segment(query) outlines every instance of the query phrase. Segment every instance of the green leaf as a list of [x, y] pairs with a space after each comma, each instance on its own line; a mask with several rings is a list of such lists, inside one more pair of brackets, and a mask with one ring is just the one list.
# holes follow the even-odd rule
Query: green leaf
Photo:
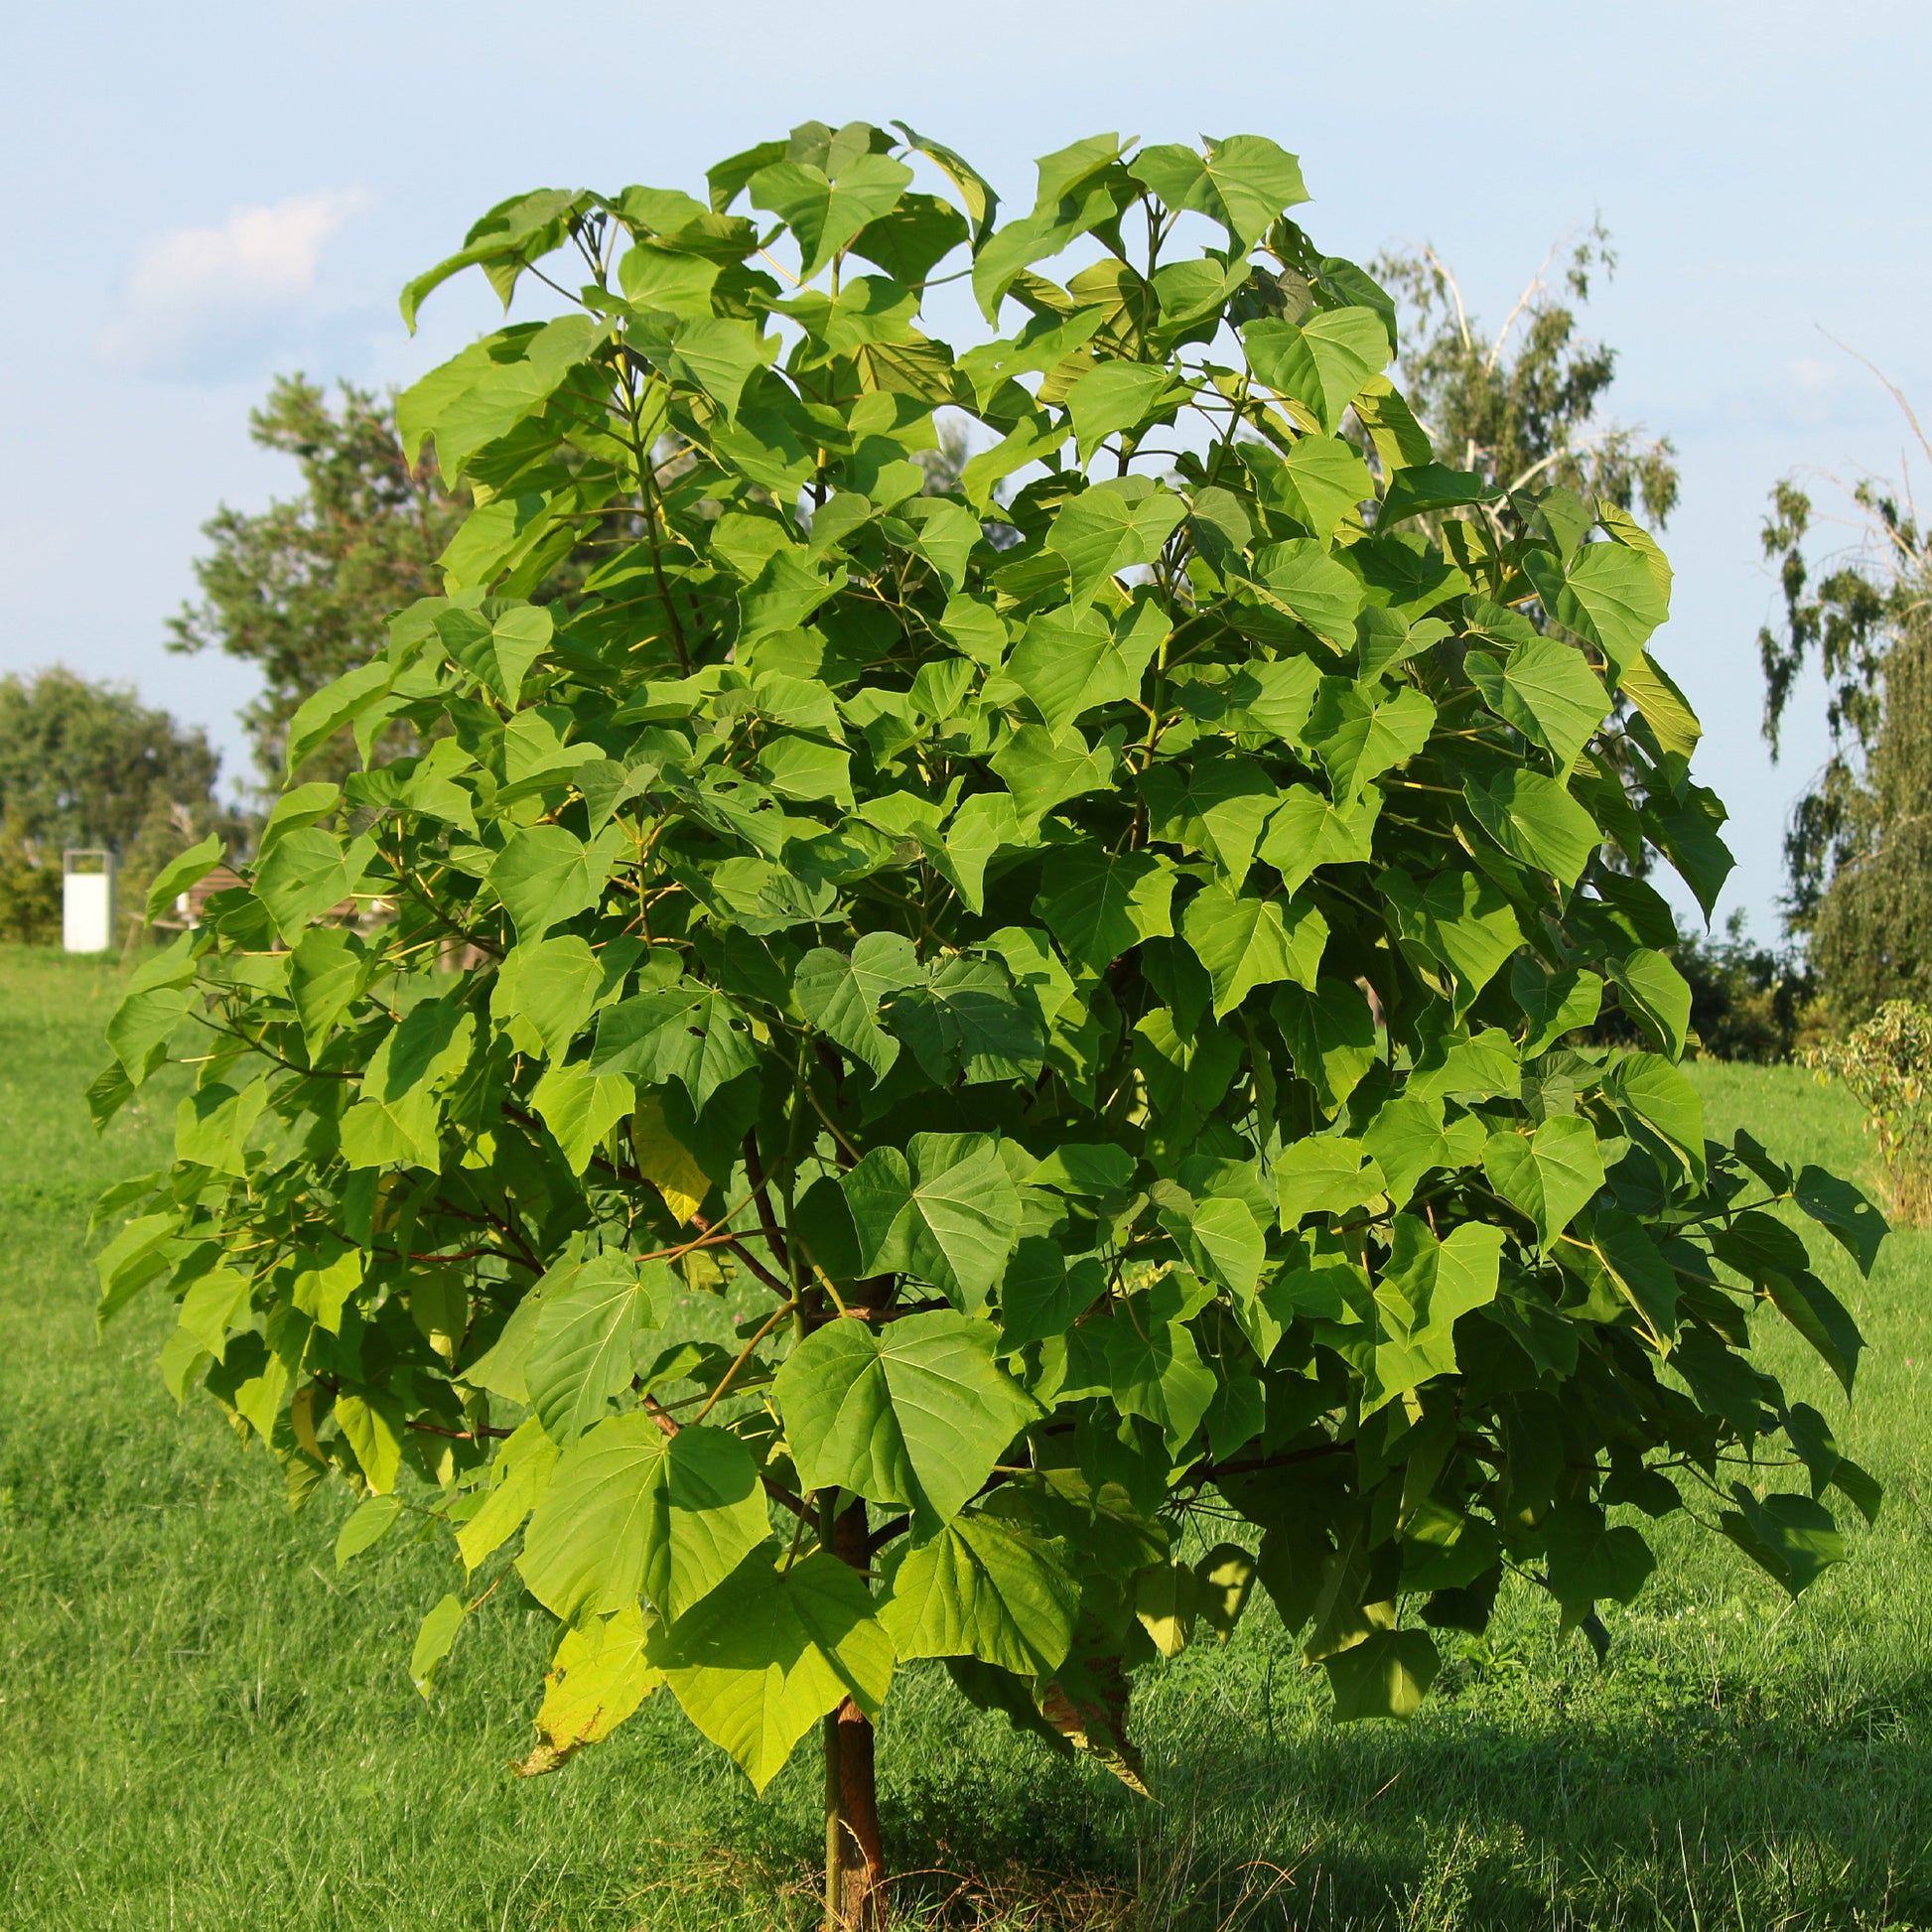
[[1558, 639], [1534, 635], [1514, 648], [1502, 662], [1474, 651], [1466, 659], [1467, 672], [1491, 710], [1551, 754], [1559, 773], [1567, 771], [1611, 709], [1608, 695], [1580, 650]]
[[1513, 859], [1550, 875], [1565, 887], [1574, 887], [1603, 838], [1592, 817], [1557, 781], [1527, 767], [1511, 766], [1484, 783], [1472, 777], [1463, 779], [1463, 794], [1479, 824]]
[[1281, 1227], [1292, 1230], [1307, 1214], [1340, 1215], [1375, 1198], [1384, 1188], [1382, 1170], [1357, 1139], [1325, 1136], [1295, 1141], [1278, 1158], [1274, 1166]]
[[813, 949], [794, 968], [793, 993], [805, 1018], [881, 1080], [897, 1060], [900, 1042], [879, 1025], [880, 1002], [893, 993], [924, 982], [911, 941], [897, 933], [882, 930], [859, 939], [850, 958], [826, 948]]
[[548, 1436], [567, 1447], [604, 1416], [608, 1402], [630, 1385], [632, 1340], [639, 1330], [656, 1326], [663, 1311], [656, 1298], [668, 1289], [667, 1272], [659, 1262], [640, 1266], [623, 1253], [607, 1250], [562, 1278], [551, 1275], [524, 1371], [531, 1401]]
[[701, 1109], [719, 1087], [757, 1064], [757, 1047], [746, 1015], [728, 995], [688, 980], [663, 991], [642, 994], [611, 1008], [601, 1015], [590, 1069], [595, 1074], [625, 1073], [643, 1089], [675, 1080], [685, 1088], [695, 1109]]
[[1073, 604], [1086, 605], [1120, 570], [1153, 563], [1186, 512], [1186, 499], [1138, 475], [1100, 482], [1064, 504], [1047, 534], [1047, 547], [1065, 560], [1071, 575]]
[[435, 1675], [452, 1648], [466, 1613], [464, 1604], [455, 1594], [447, 1594], [424, 1616], [412, 1653], [410, 1668], [411, 1682], [425, 1701], [429, 1701]]
[[592, 1073], [585, 1063], [549, 1066], [530, 1095], [531, 1104], [554, 1138], [573, 1173], [583, 1174], [600, 1147], [636, 1106], [636, 1091], [627, 1076]]
[[1148, 838], [1206, 853], [1214, 862], [1223, 884], [1237, 892], [1247, 879], [1258, 842], [1283, 796], [1261, 763], [1243, 757], [1220, 757], [1187, 761], [1170, 761], [1154, 765], [1142, 776], [1141, 787], [1148, 809]]
[[875, 1720], [884, 1707], [893, 1676], [894, 1652], [860, 1575], [822, 1550], [779, 1572], [769, 1551], [760, 1551], [651, 1648], [651, 1654], [691, 1722], [739, 1762], [761, 1793], [811, 1725], [849, 1697]]
[[1889, 1230], [1883, 1216], [1855, 1185], [1808, 1164], [1798, 1177], [1792, 1194], [1798, 1206], [1837, 1240], [1855, 1260], [1862, 1275], [1868, 1279], [1881, 1244]]
[[1685, 695], [1662, 668], [1641, 651], [1623, 669], [1618, 679], [1619, 689], [1632, 699], [1662, 752], [1689, 759], [1703, 736], [1701, 726]]
[[1156, 413], [1172, 387], [1167, 365], [1124, 361], [1106, 361], [1084, 373], [1068, 390], [1065, 402], [1076, 432], [1076, 454], [1083, 465], [1109, 436], [1139, 427], [1148, 417]]
[[396, 673], [396, 666], [382, 657], [358, 665], [310, 696], [297, 709], [287, 727], [286, 771], [292, 776], [316, 749], [386, 698]]
[[1308, 739], [1329, 774], [1338, 800], [1358, 798], [1371, 781], [1415, 756], [1428, 741], [1437, 719], [1436, 705], [1410, 684], [1371, 698], [1357, 685], [1339, 678], [1324, 678], [1308, 727]]
[[1239, 896], [1210, 884], [1187, 902], [1181, 917], [1182, 934], [1209, 974], [1213, 988], [1213, 1009], [1216, 1020], [1240, 1005], [1254, 986], [1291, 980], [1312, 990], [1328, 935], [1327, 922], [1315, 905]]
[[1135, 1299], [1135, 1313], [1117, 1312], [1106, 1324], [1106, 1363], [1114, 1402], [1124, 1415], [1142, 1416], [1161, 1428], [1172, 1452], [1190, 1441], [1202, 1424], [1219, 1386], [1214, 1372], [1202, 1362], [1194, 1338], [1182, 1319], [1186, 1306], [1180, 1280], [1171, 1276]]
[[1561, 1505], [1551, 1515], [1548, 1526], [1548, 1584], [1552, 1591], [1565, 1603], [1580, 1603], [1607, 1598], [1627, 1604], [1633, 1601], [1657, 1563], [1639, 1531], [1629, 1526], [1606, 1527], [1602, 1511], [1592, 1505], [1573, 1502]]
[[1759, 1499], [1742, 1483], [1734, 1483], [1730, 1492], [1738, 1508], [1720, 1514], [1720, 1526], [1729, 1538], [1795, 1598], [1833, 1565], [1847, 1561], [1848, 1550], [1831, 1514], [1812, 1498], [1784, 1492]]
[[1309, 200], [1297, 158], [1263, 136], [1241, 135], [1205, 144], [1205, 156], [1179, 145], [1144, 149], [1134, 157], [1133, 170], [1172, 209], [1198, 211], [1224, 224], [1237, 250], [1245, 254], [1285, 209]]
[[1085, 845], [1057, 855], [1047, 873], [1048, 885], [1035, 900], [1035, 906], [1073, 965], [1100, 972], [1144, 938], [1173, 935], [1171, 902], [1176, 876], [1170, 861], [1146, 850], [1114, 854]]
[[1708, 920], [1735, 861], [1718, 832], [1728, 816], [1724, 806], [1709, 789], [1686, 783], [1678, 796], [1661, 798], [1653, 791], [1641, 815], [1644, 831], [1659, 845], [1695, 896]]
[[1265, 1236], [1252, 1210], [1244, 1200], [1227, 1195], [1195, 1199], [1172, 1183], [1161, 1182], [1153, 1190], [1164, 1227], [1175, 1237], [1189, 1266], [1202, 1278], [1224, 1286], [1239, 1304], [1253, 1300], [1266, 1256]]
[[958, 191], [972, 224], [974, 246], [978, 247], [992, 227], [1000, 199], [989, 183], [954, 150], [919, 134], [903, 121], [892, 122], [905, 138], [909, 146], [934, 162]]
[[985, 1134], [913, 1134], [903, 1154], [893, 1148], [876, 1148], [840, 1178], [860, 1242], [865, 1273], [903, 1272], [933, 1284], [968, 1310], [980, 1308], [999, 1279], [1018, 1232], [1019, 1197], [994, 1140]]
[[1525, 1063], [1543, 1054], [1568, 1032], [1593, 1024], [1600, 1010], [1602, 982], [1594, 973], [1575, 968], [1549, 973], [1529, 953], [1522, 953], [1511, 966], [1510, 992], [1530, 1025], [1519, 1053]]
[[1084, 1256], [1069, 1259], [1055, 1242], [1037, 1235], [1020, 1240], [1005, 1273], [1000, 1289], [1001, 1352], [1010, 1355], [1030, 1342], [1061, 1335], [1107, 1292], [1107, 1275], [1098, 1257]]
[[546, 1487], [559, 1459], [559, 1449], [534, 1416], [519, 1425], [496, 1452], [490, 1468], [491, 1483], [481, 1508], [458, 1528], [457, 1543], [467, 1570], [472, 1573], [518, 1529]]
[[1584, 544], [1563, 572], [1549, 552], [1532, 551], [1523, 564], [1551, 616], [1600, 648], [1618, 678], [1637, 659], [1650, 635], [1668, 617], [1669, 598], [1642, 554], [1619, 543]]
[[384, 1496], [392, 1492], [400, 1469], [404, 1421], [403, 1407], [390, 1396], [372, 1390], [339, 1395], [333, 1413], [371, 1491]]
[[1351, 803], [1337, 803], [1300, 783], [1288, 786], [1266, 826], [1255, 856], [1281, 873], [1285, 892], [1296, 892], [1319, 865], [1369, 863], [1374, 829], [1383, 801], [1383, 793], [1373, 790]]
[[1613, 1064], [1605, 1087], [1611, 1098], [1631, 1110], [1677, 1148], [1695, 1173], [1702, 1174], [1704, 1164], [1704, 1118], [1702, 1100], [1683, 1073], [1666, 1058], [1647, 1052], [1629, 1052]]
[[634, 941], [615, 940], [595, 954], [587, 940], [573, 933], [514, 946], [499, 966], [490, 999], [491, 1016], [526, 1050], [537, 1050], [546, 1058], [559, 1061], [598, 1009], [614, 1001], [641, 949]]
[[894, 1033], [910, 1044], [928, 1078], [942, 1086], [1036, 1078], [1043, 1062], [1046, 1039], [1033, 1003], [1020, 997], [1005, 966], [997, 959], [957, 956], [940, 964], [927, 981], [895, 999], [890, 1018]]
[[845, 1487], [878, 1503], [909, 1507], [925, 1533], [952, 1519], [978, 1489], [1013, 1437], [1039, 1413], [1037, 1406], [995, 1362], [992, 1325], [947, 1310], [902, 1317], [878, 1333], [858, 1320], [832, 1320], [807, 1337], [781, 1366], [774, 1387], [800, 1479], [807, 1487]]
[[1394, 471], [1375, 518], [1376, 529], [1388, 531], [1416, 516], [1497, 500], [1502, 492], [1473, 473], [1455, 470], [1432, 461]]
[[1415, 1714], [1440, 1669], [1440, 1655], [1428, 1633], [1418, 1630], [1376, 1629], [1356, 1644], [1321, 1659], [1334, 1696], [1335, 1718], [1342, 1723], [1377, 1718], [1407, 1719]]
[[1810, 1272], [1801, 1270], [1788, 1276], [1772, 1272], [1764, 1281], [1773, 1302], [1831, 1369], [1849, 1396], [1853, 1393], [1858, 1361], [1865, 1342], [1854, 1318], [1832, 1292]]
[[1642, 1320], [1661, 1349], [1677, 1331], [1680, 1289], [1677, 1278], [1642, 1222], [1619, 1208], [1605, 1206], [1593, 1215], [1593, 1245], [1616, 1286]]
[[1137, 639], [1131, 630], [1117, 639], [1105, 618], [1097, 610], [1072, 608], [1047, 613], [1033, 621], [1006, 665], [1007, 674], [1021, 687], [1049, 730], [1059, 733], [1090, 708], [1137, 696], [1143, 673], [1159, 638], [1152, 634]]
[[1023, 1676], [1046, 1676], [1056, 1669], [1069, 1653], [1080, 1593], [1064, 1545], [1044, 1541], [995, 1517], [966, 1512], [928, 1539], [905, 1550], [894, 1569], [877, 1613], [900, 1660], [922, 1657], [969, 1656]]
[[506, 436], [542, 409], [596, 350], [606, 335], [606, 326], [591, 316], [579, 315], [508, 328], [475, 345], [416, 383], [396, 401], [397, 426], [407, 461], [416, 463], [426, 436], [435, 438], [437, 466], [449, 483], [459, 480], [479, 453]]
[[1354, 643], [1356, 621], [1364, 605], [1360, 581], [1328, 555], [1321, 540], [1298, 537], [1267, 545], [1256, 553], [1252, 573], [1245, 580], [1266, 608], [1282, 614], [1315, 634], [1339, 653]]
[[1663, 1051], [1674, 1061], [1683, 1054], [1690, 1019], [1692, 994], [1690, 987], [1666, 953], [1641, 948], [1608, 964], [1608, 976], [1618, 987], [1625, 1008], [1643, 1025]]
[[1287, 506], [1320, 543], [1328, 545], [1337, 526], [1375, 496], [1375, 484], [1366, 464], [1352, 445], [1339, 437], [1304, 437], [1282, 456], [1280, 471], [1272, 481], [1277, 494], [1290, 499]]
[[676, 1618], [720, 1584], [769, 1534], [763, 1496], [751, 1452], [738, 1438], [721, 1429], [691, 1423], [668, 1437], [640, 1410], [601, 1421], [562, 1454], [526, 1529], [518, 1569], [533, 1596], [567, 1622], [629, 1608], [643, 1595], [667, 1618]]
[[1392, 868], [1378, 876], [1376, 884], [1391, 907], [1400, 939], [1447, 967], [1456, 982], [1455, 1015], [1456, 1019], [1523, 942], [1513, 906], [1498, 887], [1484, 875], [1463, 871], [1441, 872], [1420, 889], [1408, 875]]
[[1499, 1029], [1488, 1027], [1472, 1037], [1463, 1037], [1459, 1030], [1435, 1042], [1418, 1058], [1404, 1091], [1419, 1098], [1455, 1098], [1467, 1103], [1504, 1095], [1515, 1098], [1521, 1086], [1521, 1061], [1512, 1040]]
[[561, 825], [543, 824], [520, 828], [512, 834], [490, 867], [489, 882], [514, 922], [520, 943], [541, 938], [553, 926], [595, 904], [628, 840], [621, 825], [610, 825], [588, 844]]
[[1390, 1349], [1378, 1350], [1377, 1371], [1384, 1385], [1384, 1398], [1433, 1374], [1452, 1371], [1456, 1366], [1452, 1327], [1461, 1316], [1494, 1301], [1498, 1290], [1500, 1253], [1506, 1236], [1501, 1228], [1467, 1221], [1440, 1242], [1416, 1216], [1397, 1215], [1392, 1225], [1391, 1251], [1376, 1297], [1387, 1328], [1408, 1360], [1394, 1363], [1404, 1371], [1399, 1381], [1388, 1373]]
[[1604, 1169], [1593, 1128], [1581, 1115], [1553, 1116], [1527, 1134], [1503, 1130], [1492, 1135], [1483, 1149], [1483, 1170], [1499, 1194], [1529, 1218], [1547, 1250], [1604, 1184]]
[[840, 169], [834, 182], [819, 168], [788, 160], [762, 169], [750, 179], [752, 205], [779, 215], [796, 237], [801, 258], [798, 280], [807, 284], [871, 222], [890, 211], [913, 179], [910, 169], [885, 155], [863, 154]]
[[558, 1644], [535, 1722], [540, 1739], [539, 1755], [549, 1753], [548, 1766], [533, 1760], [516, 1770], [526, 1776], [534, 1769], [550, 1768], [582, 1745], [602, 1739], [633, 1714], [644, 1699], [663, 1682], [662, 1672], [649, 1661], [647, 1651], [655, 1626], [640, 1609], [630, 1609], [577, 1628], [566, 1628]]
[[1009, 786], [1020, 821], [1031, 824], [1065, 800], [1111, 786], [1125, 733], [1117, 726], [1092, 747], [1075, 728], [1056, 736], [1040, 726], [1025, 725], [1014, 732], [988, 764]]
[[335, 1562], [339, 1572], [356, 1557], [362, 1554], [383, 1538], [399, 1519], [404, 1507], [401, 1499], [393, 1495], [371, 1495], [363, 1500], [344, 1522], [335, 1544]]
[[223, 862], [225, 845], [218, 835], [210, 834], [207, 838], [182, 852], [157, 874], [147, 896], [146, 910], [150, 921], [164, 917], [174, 910], [178, 898]]
[[1347, 1099], [1380, 1056], [1378, 1028], [1367, 998], [1355, 984], [1331, 976], [1318, 978], [1312, 993], [1291, 984], [1275, 994], [1270, 1007], [1301, 1077], [1312, 1085], [1323, 1111], [1332, 1115]]
[[1250, 324], [1242, 334], [1250, 364], [1263, 383], [1306, 407], [1326, 434], [1334, 434], [1349, 403], [1389, 360], [1393, 349], [1382, 318], [1371, 309], [1351, 307], [1315, 313], [1302, 326], [1273, 318]]
[[1114, 218], [1121, 207], [1115, 191], [1119, 171], [1111, 166], [1121, 147], [1117, 135], [1093, 136], [1040, 161], [1040, 195], [1033, 214], [1007, 224], [976, 242], [973, 291], [988, 322], [996, 322], [1002, 298], [1030, 264], [1053, 255], [1083, 233]]
[[479, 608], [450, 608], [438, 612], [433, 624], [452, 660], [466, 668], [508, 707], [516, 707], [526, 675], [553, 640], [554, 617], [547, 607], [490, 600]]
[[354, 895], [374, 854], [373, 841], [365, 836], [348, 845], [336, 835], [314, 826], [295, 830], [281, 839], [255, 872], [254, 893], [269, 911], [284, 940], [292, 945], [299, 939], [309, 922]]

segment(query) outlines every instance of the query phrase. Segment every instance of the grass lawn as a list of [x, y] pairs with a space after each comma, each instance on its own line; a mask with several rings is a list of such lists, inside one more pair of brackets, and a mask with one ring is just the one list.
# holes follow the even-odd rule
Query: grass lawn
[[[80, 1100], [118, 978], [111, 968], [10, 949], [0, 954], [0, 1927], [219, 1932], [618, 1932], [808, 1926], [819, 1832], [815, 1763], [803, 1751], [760, 1802], [660, 1694], [610, 1742], [553, 1777], [518, 1782], [548, 1619], [507, 1590], [467, 1629], [428, 1706], [408, 1684], [414, 1623], [454, 1577], [437, 1551], [387, 1545], [338, 1577], [330, 1551], [349, 1498], [328, 1491], [292, 1520], [267, 1457], [239, 1452], [211, 1403], [177, 1413], [151, 1364], [163, 1311], [138, 1304], [96, 1345], [84, 1216], [106, 1181], [165, 1160], [171, 1108], [157, 1096], [95, 1140]], [[1447, 1637], [1445, 1679], [1412, 1725], [1335, 1726], [1320, 1671], [1305, 1672], [1270, 1609], [1257, 1605], [1225, 1651], [1201, 1645], [1142, 1683], [1137, 1720], [1163, 1801], [1151, 1806], [969, 1711], [934, 1666], [914, 1667], [881, 1744], [889, 1842], [899, 1867], [958, 1874], [957, 1922], [1041, 1927], [1685, 1928], [1932, 1927], [1932, 1549], [1923, 1377], [1932, 1372], [1932, 1235], [1895, 1238], [1868, 1286], [1820, 1242], [1819, 1270], [1857, 1311], [1870, 1343], [1854, 1413], [1787, 1332], [1767, 1352], [1889, 1490], [1880, 1525], [1795, 1607], [1724, 1542], [1675, 1520], [1655, 1539], [1665, 1566], [1631, 1610], [1607, 1609], [1614, 1649], [1600, 1670], [1580, 1638], [1558, 1649], [1553, 1606], [1511, 1586], [1485, 1638]], [[1801, 1073], [1715, 1066], [1693, 1069], [1719, 1134], [1744, 1123], [1775, 1152], [1859, 1173], [1866, 1158], [1854, 1108]]]

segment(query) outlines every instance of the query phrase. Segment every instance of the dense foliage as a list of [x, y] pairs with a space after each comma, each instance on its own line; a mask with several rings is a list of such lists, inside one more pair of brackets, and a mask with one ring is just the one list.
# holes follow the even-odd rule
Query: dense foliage
[[[1790, 1197], [1869, 1268], [1883, 1223], [1844, 1182], [1707, 1140], [1682, 1055], [1690, 994], [1651, 934], [1663, 901], [1608, 857], [1660, 850], [1708, 906], [1727, 870], [1720, 803], [1688, 774], [1696, 721], [1644, 644], [1668, 611], [1668, 567], [1627, 513], [1557, 488], [1515, 496], [1439, 462], [1388, 377], [1393, 305], [1361, 268], [1323, 254], [1284, 211], [1306, 199], [1295, 159], [1261, 137], [1131, 151], [1104, 135], [1045, 158], [1033, 210], [1001, 224], [993, 190], [958, 156], [905, 130], [809, 125], [712, 169], [708, 191], [538, 192], [500, 205], [403, 306], [465, 267], [575, 299], [469, 347], [401, 398], [402, 435], [480, 502], [443, 557], [447, 591], [397, 614], [384, 652], [309, 701], [290, 723], [290, 767], [337, 731], [407, 726], [427, 752], [281, 798], [250, 878], [134, 982], [93, 1099], [103, 1117], [171, 1057], [196, 1065], [172, 1167], [108, 1197], [129, 1218], [100, 1258], [103, 1317], [145, 1290], [179, 1301], [168, 1384], [205, 1388], [280, 1459], [297, 1500], [333, 1470], [365, 1492], [346, 1552], [406, 1519], [451, 1530], [471, 1582], [428, 1611], [414, 1663], [423, 1682], [509, 1567], [562, 1624], [537, 1765], [605, 1733], [660, 1686], [762, 1786], [823, 1717], [834, 1801], [876, 1870], [862, 1787], [897, 1669], [940, 1657], [966, 1696], [1135, 1778], [1128, 1674], [1242, 1615], [1256, 1582], [1330, 1677], [1340, 1717], [1412, 1712], [1438, 1668], [1431, 1628], [1480, 1629], [1506, 1568], [1541, 1580], [1569, 1628], [1639, 1589], [1655, 1558], [1617, 1504], [1667, 1516], [1698, 1490], [1729, 1537], [1794, 1592], [1843, 1553], [1827, 1489], [1874, 1509], [1875, 1486], [1747, 1355], [1751, 1311], [1775, 1308], [1852, 1383], [1860, 1335], [1770, 1203]], [[920, 327], [921, 296], [957, 260], [996, 335], [959, 354]], [[949, 491], [922, 494], [940, 406], [992, 433]], [[585, 531], [597, 546], [567, 610], [521, 595]], [[1564, 1046], [1611, 1004], [1644, 1030], [1640, 1050]], [[681, 1298], [720, 1292], [742, 1334], [693, 1338]], [[1761, 1493], [1756, 1462], [1798, 1456], [1810, 1491]]]

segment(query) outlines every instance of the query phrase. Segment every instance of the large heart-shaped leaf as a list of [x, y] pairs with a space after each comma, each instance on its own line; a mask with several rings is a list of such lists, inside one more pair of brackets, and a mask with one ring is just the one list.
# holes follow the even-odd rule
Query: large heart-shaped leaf
[[622, 1610], [645, 1596], [666, 1618], [675, 1618], [719, 1584], [770, 1533], [763, 1498], [752, 1453], [738, 1438], [720, 1429], [693, 1424], [667, 1437], [653, 1418], [635, 1410], [600, 1423], [563, 1453], [527, 1527], [518, 1568], [533, 1595], [566, 1621]]
[[968, 1309], [983, 1306], [1018, 1236], [1019, 1197], [995, 1142], [985, 1135], [918, 1134], [910, 1138], [905, 1155], [893, 1148], [876, 1149], [841, 1177], [867, 1273], [902, 1272], [930, 1282]]
[[878, 1332], [858, 1321], [833, 1320], [806, 1338], [780, 1368], [774, 1387], [800, 1478], [808, 1487], [845, 1487], [878, 1503], [909, 1507], [928, 1530], [952, 1519], [990, 1473], [1002, 1449], [1040, 1411], [994, 1359], [995, 1332], [990, 1324], [946, 1310], [903, 1317]]
[[878, 1613], [900, 1658], [968, 1656], [1024, 1676], [1043, 1676], [1058, 1667], [1070, 1648], [1080, 1594], [1065, 1546], [1035, 1537], [1016, 1525], [970, 1512], [957, 1517], [931, 1538], [906, 1550], [895, 1569]]
[[1531, 1220], [1543, 1245], [1548, 1248], [1604, 1184], [1604, 1170], [1594, 1130], [1579, 1115], [1552, 1116], [1528, 1134], [1504, 1131], [1492, 1135], [1483, 1151], [1483, 1169], [1496, 1191]]
[[871, 1718], [880, 1715], [890, 1688], [894, 1664], [893, 1642], [876, 1618], [863, 1577], [827, 1552], [816, 1552], [781, 1570], [768, 1550], [749, 1558], [724, 1584], [651, 1646], [649, 1654], [693, 1724], [737, 1760], [760, 1793], [814, 1723], [849, 1697]]

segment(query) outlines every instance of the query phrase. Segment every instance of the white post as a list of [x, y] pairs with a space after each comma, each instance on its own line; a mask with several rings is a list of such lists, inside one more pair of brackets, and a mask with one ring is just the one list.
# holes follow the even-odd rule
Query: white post
[[[63, 941], [67, 953], [97, 954], [112, 950], [114, 914], [113, 866], [111, 854], [96, 850], [69, 850], [64, 855]], [[98, 870], [77, 870], [77, 862], [97, 861]]]

